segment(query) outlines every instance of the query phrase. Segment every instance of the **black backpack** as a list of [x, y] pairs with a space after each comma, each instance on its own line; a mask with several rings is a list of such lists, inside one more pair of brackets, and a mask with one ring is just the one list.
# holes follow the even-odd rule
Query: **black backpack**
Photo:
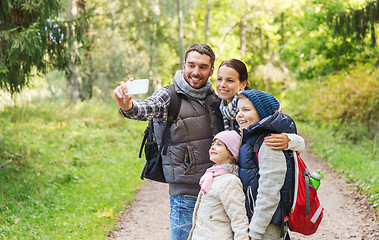
[[162, 155], [167, 155], [167, 150], [169, 143], [170, 129], [173, 121], [177, 119], [179, 112], [181, 104], [181, 97], [177, 94], [175, 90], [174, 85], [169, 85], [165, 87], [170, 91], [170, 102], [168, 114], [167, 119], [167, 124], [165, 128], [160, 148], [158, 150], [158, 145], [155, 137], [153, 119], [149, 121], [148, 125], [144, 132], [144, 137], [141, 145], [139, 155], [140, 159], [142, 155], [142, 151], [145, 145], [145, 153], [146, 163], [143, 170], [141, 174], [141, 180], [146, 178], [155, 181], [162, 182], [166, 182], [163, 171], [162, 164]]

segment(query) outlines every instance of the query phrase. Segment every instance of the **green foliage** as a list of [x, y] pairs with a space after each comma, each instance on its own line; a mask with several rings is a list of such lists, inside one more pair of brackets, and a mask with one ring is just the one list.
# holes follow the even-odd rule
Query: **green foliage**
[[[82, 49], [82, 62], [80, 75], [82, 79], [81, 86], [86, 87], [88, 92], [93, 91], [93, 97], [100, 96], [103, 100], [108, 100], [111, 92], [120, 81], [125, 81], [132, 77], [136, 79], [143, 78], [149, 78], [153, 83], [150, 89], [151, 91], [163, 84], [171, 82], [173, 69], [177, 70], [179, 65], [177, 50], [176, 33], [175, 22], [174, 17], [176, 12], [172, 7], [175, 3], [155, 1], [113, 1], [111, 5], [108, 1], [98, 0], [91, 4], [97, 3], [94, 18], [89, 21], [89, 44], [87, 49]], [[82, 93], [82, 99], [92, 97]]]
[[308, 82], [299, 84], [297, 89], [288, 93], [285, 101], [288, 103], [288, 111], [298, 119], [305, 121], [314, 122], [326, 126], [333, 126], [340, 131], [345, 133], [346, 137], [352, 140], [357, 141], [365, 137], [373, 139], [378, 130], [377, 125], [379, 121], [379, 102], [378, 97], [379, 87], [379, 83], [378, 79], [379, 75], [378, 68], [373, 69], [368, 65], [364, 66], [360, 65], [353, 68], [346, 72], [340, 72], [326, 77], [317, 82]]
[[133, 195], [141, 181], [138, 177], [145, 162], [137, 157], [145, 123], [127, 120], [118, 114], [117, 106], [100, 104], [97, 100], [85, 103], [79, 103], [74, 106], [68, 105], [61, 105], [56, 102], [18, 107], [8, 107], [0, 113], [0, 200], [0, 238], [11, 239], [28, 239], [32, 238], [53, 239], [59, 238], [90, 239], [106, 239], [107, 232], [114, 227], [118, 216], [133, 200]]
[[344, 136], [338, 133], [334, 133], [328, 129], [322, 129], [317, 126], [318, 125], [305, 123], [298, 121], [297, 126], [301, 131], [311, 141], [310, 148], [320, 157], [328, 161], [335, 170], [345, 175], [349, 181], [353, 181], [356, 188], [364, 193], [369, 199], [374, 208], [379, 211], [379, 138], [378, 136], [374, 140], [367, 139], [363, 139], [356, 144], [346, 140]]
[[328, 13], [328, 24], [333, 28], [335, 33], [345, 38], [350, 37], [355, 37], [356, 41], [361, 43], [366, 38], [366, 34], [370, 36], [371, 45], [375, 47], [377, 39], [376, 40], [375, 26], [379, 21], [379, 2], [374, 0], [370, 1], [367, 1], [366, 6], [360, 9], [355, 9], [353, 10], [349, 9], [345, 12], [341, 12], [337, 14], [333, 11]]
[[[19, 1], [2, 1], [0, 13], [0, 49], [2, 53], [0, 57], [0, 87], [16, 92], [28, 83], [35, 68], [38, 73], [44, 73], [52, 68], [60, 70], [67, 70], [73, 60], [70, 52], [74, 36], [79, 44], [80, 54], [74, 54], [76, 59], [75, 64], [79, 64], [79, 55], [82, 63], [79, 72], [80, 96], [82, 100], [98, 96], [108, 100], [115, 85], [131, 77], [152, 79], [150, 93], [161, 86], [171, 83], [172, 75], [182, 66], [179, 62], [179, 45], [177, 1], [170, 0], [148, 1], [116, 1], [97, 0], [85, 3], [84, 12], [88, 9], [96, 8], [93, 19], [88, 19], [85, 15], [73, 22], [62, 21], [62, 9], [58, 0], [40, 1]], [[355, 0], [351, 1], [331, 0], [305, 1], [307, 0], [285, 1], [266, 0], [254, 1], [199, 0], [193, 1], [181, 0], [183, 12], [183, 44], [185, 48], [194, 43], [206, 42], [214, 49], [216, 56], [216, 69], [222, 61], [232, 58], [240, 58], [248, 65], [251, 87], [273, 91], [279, 91], [287, 87], [286, 82], [290, 75], [303, 80], [325, 76], [346, 68], [352, 64], [373, 62], [379, 54], [378, 46], [377, 1]], [[263, 73], [271, 76], [262, 76], [262, 68], [269, 67], [279, 74]], [[77, 33], [71, 34], [73, 24]], [[85, 37], [88, 41], [84, 47]]]
[[[357, 41], [353, 32], [342, 36], [335, 33], [334, 26], [331, 22], [331, 16], [337, 18], [343, 14], [348, 15], [350, 11], [359, 11], [364, 6], [368, 4], [364, 1], [347, 1], [331, 0], [323, 1], [307, 1], [300, 5], [298, 11], [289, 11], [285, 13], [286, 39], [284, 46], [278, 48], [281, 58], [300, 79], [311, 79], [328, 75], [345, 68], [357, 62], [364, 63], [375, 62], [379, 53], [378, 48], [378, 44], [370, 44], [374, 38], [379, 38], [377, 24], [372, 25], [371, 30], [371, 34], [365, 34], [360, 41]], [[362, 5], [354, 6], [349, 5], [350, 2], [363, 2]]]
[[[93, 90], [93, 96], [100, 94], [106, 98], [117, 83], [130, 77], [152, 79], [152, 91], [161, 86], [171, 83], [172, 76], [181, 66], [179, 59], [178, 19], [176, 5], [176, 1], [149, 1], [113, 1], [111, 5], [108, 1], [96, 0], [97, 8], [95, 16], [89, 23], [90, 29], [90, 42], [88, 52], [80, 54], [83, 58], [81, 69], [82, 85], [88, 84]], [[228, 1], [222, 0], [212, 1], [200, 0], [198, 1], [181, 1], [183, 12], [183, 29], [184, 33], [183, 42], [184, 48], [194, 43], [206, 41], [214, 50], [216, 54], [216, 69], [222, 61], [232, 58], [240, 58], [248, 64], [249, 72], [253, 73], [258, 66], [271, 62], [279, 69], [285, 65], [276, 52], [276, 48], [280, 41], [280, 24], [277, 20], [277, 16], [283, 11], [287, 11], [290, 5], [283, 3], [279, 4], [275, 1]], [[243, 44], [240, 36], [243, 29], [242, 22], [245, 23], [246, 36]], [[207, 39], [206, 25], [209, 21], [209, 34]], [[242, 45], [246, 46], [244, 53], [240, 50]]]
[[379, 157], [378, 153], [379, 145], [378, 129], [379, 115], [379, 103], [378, 99], [379, 85], [378, 76], [379, 78], [378, 68], [372, 68], [370, 64], [353, 66], [349, 71], [342, 71], [315, 81], [299, 82], [297, 88], [285, 93], [281, 102], [284, 106], [284, 110], [297, 120], [298, 129], [312, 141], [311, 148], [321, 157], [331, 163], [333, 168], [347, 176], [349, 180], [354, 181], [356, 187], [367, 195], [377, 212], [379, 205], [379, 187], [378, 183]]
[[[37, 1], [8, 1], [2, 1], [2, 6], [0, 12], [0, 88], [5, 89], [13, 94], [20, 91], [23, 87], [28, 85], [34, 70], [40, 73], [45, 73], [50, 68], [64, 70], [71, 62], [71, 56], [70, 47], [75, 40], [80, 44], [84, 42], [82, 30], [82, 19], [79, 18], [72, 21], [64, 21], [61, 14], [62, 8], [59, 0]], [[70, 26], [76, 25], [75, 29]]]

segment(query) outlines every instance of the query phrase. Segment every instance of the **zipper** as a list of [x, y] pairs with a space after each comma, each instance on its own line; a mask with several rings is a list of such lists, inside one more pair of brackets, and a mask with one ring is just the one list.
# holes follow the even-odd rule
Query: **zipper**
[[251, 214], [255, 213], [254, 212], [255, 204], [251, 188], [251, 186], [248, 186], [247, 193], [248, 207]]

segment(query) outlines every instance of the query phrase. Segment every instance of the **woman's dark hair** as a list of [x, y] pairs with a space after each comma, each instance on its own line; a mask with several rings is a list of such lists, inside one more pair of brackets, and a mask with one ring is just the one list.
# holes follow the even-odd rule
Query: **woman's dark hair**
[[243, 62], [237, 59], [230, 59], [221, 63], [219, 67], [220, 69], [222, 66], [226, 66], [232, 68], [237, 71], [238, 75], [239, 73], [239, 78], [240, 82], [244, 82], [245, 80], [247, 83], [248, 78], [248, 74], [246, 66]]

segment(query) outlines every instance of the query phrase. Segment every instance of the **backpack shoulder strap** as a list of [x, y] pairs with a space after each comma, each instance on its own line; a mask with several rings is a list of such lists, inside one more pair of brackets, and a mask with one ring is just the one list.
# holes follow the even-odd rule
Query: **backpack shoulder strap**
[[147, 138], [151, 138], [154, 136], [149, 136], [151, 135], [149, 134], [154, 132], [153, 127], [153, 120], [150, 120], [147, 127], [144, 132], [144, 136], [141, 144], [139, 154], [139, 158], [143, 157], [142, 156], [142, 152], [144, 147], [147, 140], [152, 140]]
[[257, 139], [254, 144], [253, 149], [254, 152], [258, 153], [262, 144], [263, 144], [264, 138], [269, 135], [270, 135], [270, 132], [263, 132]]
[[181, 105], [182, 98], [177, 93], [173, 84], [169, 85], [165, 87], [168, 88], [170, 96], [170, 102], [167, 119], [167, 123], [165, 128], [161, 146], [160, 147], [159, 151], [164, 155], [166, 155], [168, 146], [169, 144], [169, 135], [171, 126], [173, 122], [177, 119]]
[[176, 93], [175, 88], [173, 84], [169, 85], [166, 87], [169, 89], [170, 97], [170, 102], [167, 120], [167, 122], [171, 127], [172, 122], [177, 119], [179, 112], [181, 104], [181, 97]]
[[[162, 152], [162, 147], [164, 147], [164, 155], [166, 154], [167, 150], [170, 128], [174, 120], [176, 120], [177, 116], [178, 116], [181, 104], [181, 98], [176, 92], [173, 84], [172, 84], [165, 87], [169, 90], [170, 98], [170, 103], [168, 112], [167, 123], [164, 133], [161, 145], [159, 152]], [[139, 158], [141, 158], [143, 149], [146, 142], [147, 141], [155, 141], [154, 128], [153, 120], [154, 119], [150, 120], [147, 127], [144, 132], [144, 136], [141, 145], [139, 154]]]

